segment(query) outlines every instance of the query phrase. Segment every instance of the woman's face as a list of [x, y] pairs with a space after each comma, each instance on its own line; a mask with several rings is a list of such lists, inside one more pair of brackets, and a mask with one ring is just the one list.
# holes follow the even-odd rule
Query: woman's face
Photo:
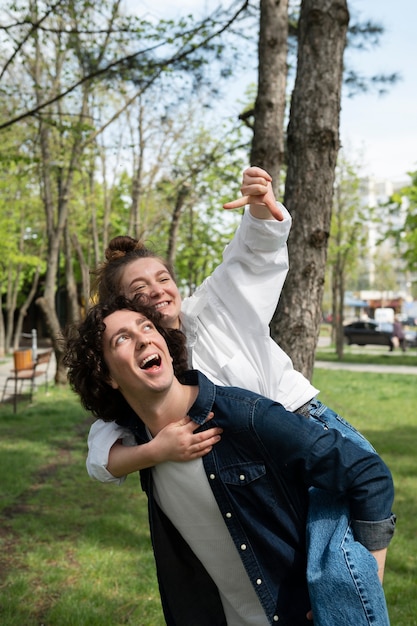
[[127, 265], [123, 272], [121, 282], [121, 289], [123, 294], [127, 297], [132, 297], [138, 294], [145, 294], [149, 299], [150, 304], [162, 315], [162, 321], [167, 328], [180, 328], [180, 323], [179, 316], [181, 309], [181, 298], [176, 284], [170, 273], [158, 259], [154, 258], [139, 258]]

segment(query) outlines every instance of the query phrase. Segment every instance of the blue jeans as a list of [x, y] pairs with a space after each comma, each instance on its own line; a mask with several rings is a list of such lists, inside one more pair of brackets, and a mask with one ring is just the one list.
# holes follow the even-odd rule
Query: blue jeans
[[[307, 526], [307, 547], [308, 555], [307, 578], [315, 626], [389, 626], [389, 619], [384, 592], [378, 577], [376, 560], [364, 546], [354, 539], [349, 520], [349, 510], [345, 500], [316, 488], [310, 488], [310, 502]], [[366, 448], [373, 450], [372, 446], [362, 435], [340, 416], [316, 399], [310, 403], [310, 417], [327, 428], [335, 428], [345, 436]]]

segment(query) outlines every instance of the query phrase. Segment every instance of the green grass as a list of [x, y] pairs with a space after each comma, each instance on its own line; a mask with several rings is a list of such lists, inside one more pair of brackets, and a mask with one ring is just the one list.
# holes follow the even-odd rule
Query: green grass
[[117, 626], [125, 623], [140, 626], [159, 626], [163, 623], [147, 521], [146, 499], [140, 488], [137, 476], [131, 476], [124, 486], [103, 485], [89, 479], [85, 469], [86, 439], [90, 421], [79, 407], [78, 402], [68, 390], [53, 389], [49, 397], [38, 391], [35, 404], [31, 407], [25, 402], [19, 404], [17, 416], [13, 414], [11, 407], [0, 405], [0, 528], [0, 623], [4, 626]]
[[[86, 437], [90, 422], [69, 390], [55, 389], [47, 396], [39, 389], [32, 407], [26, 402], [18, 404], [18, 412], [15, 416], [10, 405], [0, 405], [0, 623], [5, 626], [117, 626], [125, 624], [135, 626], [161, 626], [164, 622], [161, 611], [147, 521], [146, 502], [136, 475], [130, 477], [122, 487], [100, 484], [89, 479], [85, 469]], [[389, 374], [360, 374], [342, 371], [316, 370], [313, 383], [321, 389], [321, 399], [340, 412], [369, 438], [391, 467], [396, 484], [395, 512], [398, 516], [398, 530], [389, 552], [385, 582], [386, 593], [393, 626], [417, 626], [416, 562], [417, 558], [417, 538], [415, 527], [417, 516], [417, 457], [414, 446], [417, 439], [416, 392], [416, 376]]]
[[[397, 348], [391, 353], [386, 346], [366, 345], [368, 346], [345, 345], [342, 362], [347, 363], [356, 363], [378, 365], [402, 366], [406, 365], [411, 366], [417, 366], [417, 348], [410, 348], [404, 353]], [[321, 339], [315, 354], [315, 359], [325, 361], [338, 361], [334, 344], [325, 345], [330, 340], [321, 334]]]
[[[413, 348], [413, 352], [409, 351], [405, 353], [390, 353], [378, 348], [373, 351], [351, 346], [345, 349], [342, 363], [352, 363], [376, 365], [405, 366], [417, 367], [417, 350]], [[319, 347], [315, 355], [315, 360], [323, 361], [338, 362], [339, 360], [335, 352], [334, 347], [324, 348]]]

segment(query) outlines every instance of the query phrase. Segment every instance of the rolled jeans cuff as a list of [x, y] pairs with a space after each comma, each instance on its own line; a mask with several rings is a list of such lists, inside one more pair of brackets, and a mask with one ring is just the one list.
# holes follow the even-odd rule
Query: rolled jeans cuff
[[382, 550], [388, 546], [394, 534], [396, 522], [396, 517], [393, 513], [389, 518], [379, 521], [372, 521], [352, 520], [352, 528], [354, 533], [355, 539], [361, 543], [370, 551]]

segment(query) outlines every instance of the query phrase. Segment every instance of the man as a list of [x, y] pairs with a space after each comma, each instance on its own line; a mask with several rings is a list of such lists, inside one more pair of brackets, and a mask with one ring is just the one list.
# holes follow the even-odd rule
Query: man
[[[213, 423], [222, 430], [221, 438], [204, 458], [184, 463], [165, 462], [141, 472], [142, 484], [148, 496], [151, 533], [165, 618], [169, 626], [260, 626], [277, 623], [289, 626], [301, 626], [311, 623], [307, 617], [310, 607], [305, 574], [306, 564], [305, 531], [309, 486], [318, 487], [349, 499], [353, 527], [357, 540], [374, 552], [376, 559], [369, 555], [374, 575], [379, 562], [382, 577], [386, 549], [394, 531], [394, 517], [391, 513], [393, 486], [390, 472], [377, 454], [363, 449], [331, 429], [325, 430], [305, 417], [288, 412], [279, 404], [257, 394], [237, 388], [216, 386], [197, 371], [186, 372], [185, 341], [180, 331], [161, 329], [156, 313], [142, 304], [119, 298], [113, 302], [93, 307], [68, 344], [66, 362], [69, 367], [69, 380], [86, 408], [105, 419], [121, 416], [117, 421], [130, 427], [139, 443], [147, 442], [183, 415], [188, 415], [203, 431], [210, 413], [214, 413]], [[346, 615], [328, 615], [327, 624], [351, 624], [347, 607]], [[328, 583], [341, 594], [336, 578]]]

